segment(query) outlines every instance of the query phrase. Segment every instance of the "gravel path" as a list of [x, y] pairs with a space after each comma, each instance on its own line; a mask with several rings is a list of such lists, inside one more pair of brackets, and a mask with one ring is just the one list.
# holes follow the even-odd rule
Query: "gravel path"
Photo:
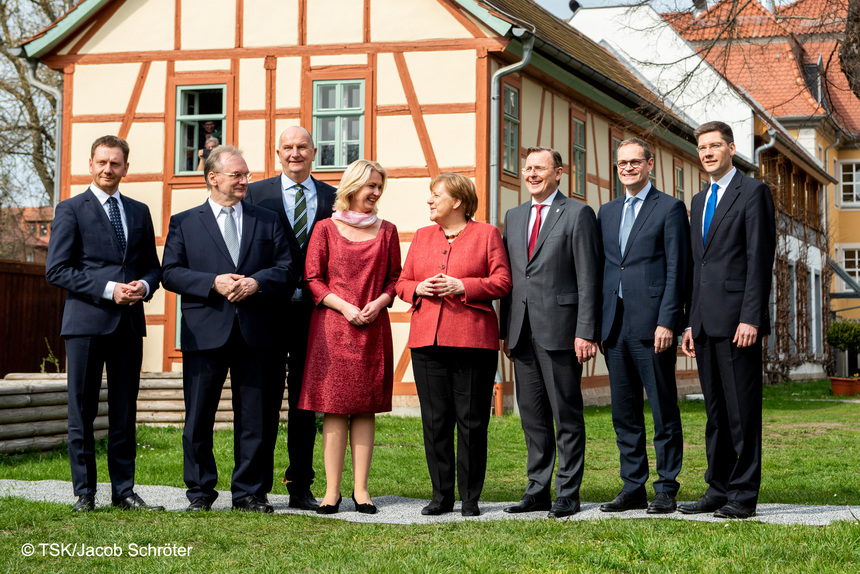
[[[423, 517], [419, 511], [429, 501], [392, 496], [380, 496], [373, 499], [380, 511], [375, 515], [356, 514], [351, 498], [343, 500], [340, 513], [324, 517], [352, 522], [394, 524], [417, 524], [446, 523], [464, 521], [525, 520], [546, 519], [546, 512], [541, 512], [513, 515], [504, 513], [502, 509], [516, 502], [480, 502], [482, 515], [474, 518], [462, 518], [459, 503], [455, 506], [455, 512], [437, 517]], [[836, 521], [860, 521], [860, 506], [817, 506], [778, 504], [760, 504], [757, 509], [757, 516], [750, 520], [774, 524], [826, 525]], [[54, 502], [71, 505], [75, 502], [71, 483], [57, 480], [35, 481], [0, 480], [0, 497], [18, 497], [30, 500]], [[669, 515], [648, 515], [643, 509], [619, 513], [605, 513], [598, 511], [599, 503], [584, 502], [580, 513], [565, 520], [595, 520], [612, 518], [635, 519], [670, 519], [706, 522], [726, 522], [711, 515], [685, 515], [677, 512]], [[169, 511], [179, 511], [187, 507], [188, 501], [182, 488], [164, 486], [138, 485], [135, 489], [147, 503], [162, 505]], [[277, 514], [296, 514], [323, 517], [311, 512], [288, 508], [288, 494], [273, 494], [268, 497]], [[110, 484], [100, 483], [96, 498], [97, 508], [110, 506]], [[220, 491], [220, 495], [212, 508], [218, 511], [230, 510], [230, 492]]]

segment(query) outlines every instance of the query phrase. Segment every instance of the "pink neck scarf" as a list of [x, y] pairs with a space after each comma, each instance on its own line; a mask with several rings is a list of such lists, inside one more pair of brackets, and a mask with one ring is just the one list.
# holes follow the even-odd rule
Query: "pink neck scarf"
[[370, 213], [361, 213], [349, 210], [341, 211], [336, 210], [332, 216], [332, 219], [334, 219], [356, 228], [366, 228], [375, 224], [378, 218], [376, 214]]

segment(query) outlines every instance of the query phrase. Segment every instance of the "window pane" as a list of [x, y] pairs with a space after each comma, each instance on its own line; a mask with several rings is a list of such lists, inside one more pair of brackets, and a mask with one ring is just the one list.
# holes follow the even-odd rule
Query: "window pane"
[[224, 97], [225, 86], [179, 86], [177, 90], [177, 100], [179, 104], [177, 110], [175, 164], [174, 168], [176, 172], [202, 171], [201, 150], [207, 150], [206, 140], [215, 139], [215, 143], [210, 143], [208, 148], [225, 143], [223, 136], [226, 113]]
[[345, 117], [343, 123], [344, 127], [343, 134], [344, 140], [353, 141], [360, 139], [360, 117], [356, 116], [351, 117]]
[[335, 165], [334, 156], [335, 149], [334, 144], [320, 144], [319, 147], [319, 165], [324, 166], [331, 166]]
[[348, 144], [345, 144], [344, 149], [345, 150], [346, 164], [349, 164], [359, 159], [360, 159], [360, 148], [359, 144], [352, 143]]
[[336, 138], [336, 118], [332, 117], [327, 117], [325, 118], [320, 118], [319, 122], [320, 132], [320, 141], [334, 141]]
[[335, 109], [337, 105], [336, 93], [337, 89], [337, 85], [323, 85], [318, 87], [318, 105], [319, 109]]
[[345, 84], [343, 87], [343, 107], [349, 109], [357, 109], [361, 107], [361, 96], [360, 98], [361, 86], [358, 84]]

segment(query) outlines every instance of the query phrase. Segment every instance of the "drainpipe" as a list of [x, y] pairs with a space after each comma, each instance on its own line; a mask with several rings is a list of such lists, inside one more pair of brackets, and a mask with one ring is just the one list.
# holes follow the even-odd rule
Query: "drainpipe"
[[53, 96], [56, 103], [55, 169], [54, 174], [53, 206], [56, 206], [60, 200], [60, 181], [62, 152], [63, 98], [62, 91], [54, 87], [40, 81], [37, 77], [35, 72], [38, 65], [38, 60], [27, 57], [23, 49], [19, 47], [12, 50], [12, 54], [25, 59], [27, 64], [27, 79], [29, 84], [34, 87]]
[[[516, 27], [511, 31], [516, 37], [521, 38], [528, 33], [523, 46], [523, 58], [518, 62], [500, 69], [493, 74], [491, 86], [490, 123], [489, 207], [490, 211], [489, 223], [494, 226], [499, 227], [500, 192], [499, 188], [500, 182], [499, 169], [500, 147], [499, 135], [500, 129], [500, 100], [501, 78], [526, 67], [530, 62], [535, 35], [520, 27]], [[494, 410], [496, 416], [503, 416], [503, 381], [500, 372], [497, 368], [494, 381]], [[498, 315], [498, 300], [494, 304]]]
[[[830, 184], [825, 186], [825, 231], [827, 235], [828, 251], [829, 256], [830, 239], [829, 218], [829, 190]], [[843, 133], [841, 129], [837, 131], [837, 137], [834, 143], [824, 149], [824, 163], [825, 171], [829, 172], [829, 151], [840, 143]]]
[[759, 147], [754, 150], [754, 154], [753, 161], [756, 171], [761, 169], [759, 158], [762, 151], [772, 148], [776, 142], [776, 136], [777, 132], [773, 129], [768, 129], [767, 132], [769, 138], [768, 142]]

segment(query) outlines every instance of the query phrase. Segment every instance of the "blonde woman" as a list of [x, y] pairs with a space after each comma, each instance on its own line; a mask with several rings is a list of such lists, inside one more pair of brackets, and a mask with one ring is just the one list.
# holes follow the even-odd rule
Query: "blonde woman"
[[391, 331], [387, 310], [395, 296], [395, 285], [401, 270], [399, 240], [395, 225], [377, 218], [377, 204], [385, 188], [386, 172], [378, 163], [362, 159], [353, 163], [346, 169], [336, 194], [334, 216], [318, 223], [309, 243], [305, 271], [305, 278], [316, 305], [312, 315], [307, 356], [299, 408], [324, 413], [323, 448], [327, 484], [325, 497], [317, 513], [332, 514], [338, 512], [342, 498], [340, 492], [346, 445], [350, 441], [354, 478], [353, 501], [358, 512], [372, 514], [377, 512], [368, 492], [368, 482], [375, 432], [375, 413], [391, 411], [393, 379], [393, 355]]

